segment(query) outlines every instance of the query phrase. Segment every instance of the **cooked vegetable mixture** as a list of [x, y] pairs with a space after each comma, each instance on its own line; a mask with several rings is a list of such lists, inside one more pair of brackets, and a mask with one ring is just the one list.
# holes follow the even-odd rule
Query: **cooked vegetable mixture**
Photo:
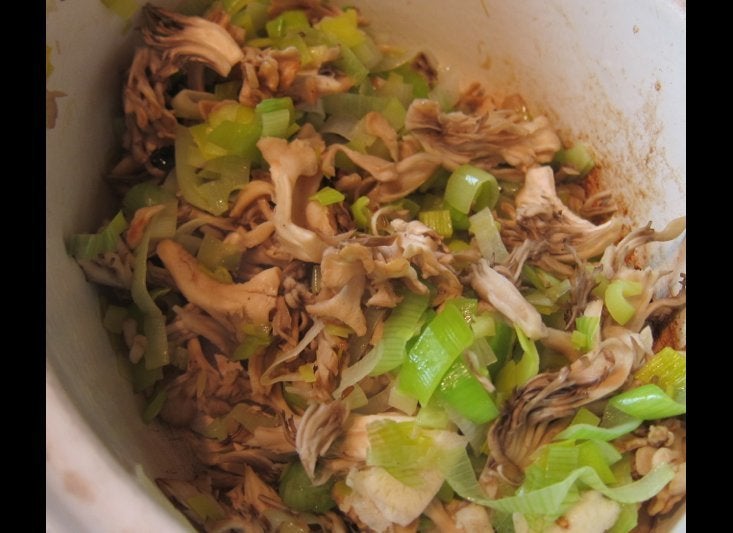
[[144, 420], [172, 427], [196, 456], [195, 479], [156, 479], [159, 486], [201, 532], [307, 531], [476, 532], [647, 530], [685, 499], [686, 348], [659, 334], [685, 305], [685, 280], [670, 294], [668, 273], [630, 262], [633, 251], [677, 239], [685, 230], [685, 218], [672, 220], [662, 229], [628, 227], [608, 191], [594, 191], [585, 176], [596, 172], [591, 149], [583, 144], [564, 146], [549, 120], [526, 105], [520, 96], [498, 97], [476, 82], [457, 91], [442, 81], [431, 57], [374, 41], [359, 10], [316, 0], [224, 0], [189, 3], [185, 14], [146, 5], [139, 20], [143, 43], [135, 51], [123, 89], [124, 127], [121, 156], [107, 178], [122, 200], [120, 210], [95, 234], [73, 235], [67, 245], [90, 281], [103, 286], [104, 321], [135, 391], [145, 397]]

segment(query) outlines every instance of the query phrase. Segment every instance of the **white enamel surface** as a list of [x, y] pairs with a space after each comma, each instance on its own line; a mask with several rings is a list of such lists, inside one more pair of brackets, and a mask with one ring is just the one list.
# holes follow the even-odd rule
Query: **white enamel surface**
[[[97, 299], [76, 264], [65, 255], [63, 242], [71, 233], [93, 231], [102, 216], [111, 214], [113, 207], [101, 179], [114, 138], [109, 124], [119, 106], [121, 73], [129, 59], [135, 32], [123, 33], [123, 25], [96, 0], [72, 1], [47, 0], [47, 44], [53, 48], [53, 72], [46, 87], [68, 95], [58, 99], [59, 115], [55, 130], [47, 130], [47, 317], [47, 532], [121, 531], [183, 531], [182, 524], [137, 481], [133, 468], [140, 463], [151, 476], [186, 473], [184, 451], [169, 449], [166, 432], [140, 422], [139, 403], [117, 371], [114, 357], [100, 324]], [[617, 191], [631, 218], [637, 222], [653, 221], [659, 227], [685, 212], [686, 163], [685, 132], [686, 59], [684, 2], [655, 0], [494, 0], [436, 1], [419, 0], [374, 0], [357, 2], [384, 40], [426, 48], [459, 79], [484, 81], [491, 89], [508, 94], [517, 90], [530, 102], [532, 110], [547, 112], [567, 140], [586, 139], [593, 147], [603, 170], [604, 180]], [[651, 258], [684, 272], [684, 239], [660, 248]], [[683, 511], [673, 518], [675, 533], [687, 530]]]

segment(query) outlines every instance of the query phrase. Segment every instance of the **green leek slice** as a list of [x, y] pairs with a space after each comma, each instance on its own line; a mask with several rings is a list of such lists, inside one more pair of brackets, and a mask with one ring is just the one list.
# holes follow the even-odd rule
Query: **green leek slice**
[[67, 250], [70, 255], [77, 259], [91, 259], [103, 253], [115, 251], [117, 248], [117, 241], [122, 232], [126, 230], [128, 225], [122, 212], [120, 210], [107, 225], [96, 234], [76, 234], [71, 236], [67, 244]]
[[345, 195], [339, 191], [330, 187], [322, 187], [318, 192], [313, 195], [309, 197], [309, 200], [315, 201], [324, 206], [328, 206], [334, 204], [339, 203], [345, 200]]
[[432, 229], [442, 237], [449, 238], [453, 235], [453, 228], [450, 211], [446, 210], [432, 210], [430, 211], [420, 211], [418, 217], [421, 222]]
[[653, 420], [675, 416], [686, 413], [686, 406], [672, 399], [661, 389], [656, 385], [652, 384], [648, 384], [624, 392], [614, 397], [609, 400], [609, 405], [626, 414], [642, 420]]
[[569, 149], [562, 149], [555, 153], [553, 160], [554, 165], [569, 166], [573, 168], [579, 173], [579, 177], [585, 177], [593, 168], [595, 163], [588, 147], [580, 142]]
[[509, 255], [500, 235], [498, 226], [489, 208], [487, 206], [475, 214], [469, 217], [469, 232], [473, 234], [483, 257], [492, 263], [501, 262], [505, 260]]
[[420, 401], [421, 405], [426, 405], [444, 375], [459, 355], [473, 343], [473, 333], [459, 310], [455, 305], [447, 302], [442, 311], [431, 320], [410, 349], [400, 372], [400, 389]]
[[604, 297], [604, 301], [607, 308], [612, 317], [621, 325], [625, 324], [632, 318], [636, 311], [635, 307], [626, 300], [626, 297], [641, 295], [642, 289], [642, 285], [638, 282], [623, 280], [615, 280], [608, 285], [605, 291]]
[[642, 383], [653, 383], [658, 385], [669, 395], [673, 397], [680, 391], [686, 390], [686, 358], [679, 352], [670, 347], [665, 347], [651, 358], [635, 373], [634, 377]]
[[464, 361], [459, 358], [452, 365], [442, 379], [436, 392], [436, 398], [440, 404], [449, 406], [465, 418], [475, 424], [481, 424], [489, 422], [498, 416], [499, 411], [489, 394], [474, 375], [470, 372]]
[[382, 337], [380, 341], [382, 349], [381, 356], [369, 375], [376, 376], [395, 369], [403, 363], [406, 356], [406, 348], [408, 341], [418, 333], [422, 315], [428, 307], [430, 298], [429, 294], [422, 295], [407, 290], [403, 299], [384, 322]]
[[144, 315], [143, 329], [147, 342], [144, 354], [145, 365], [148, 370], [162, 367], [170, 362], [169, 352], [165, 324], [165, 317], [154, 301], [147, 289], [146, 283], [147, 269], [147, 263], [150, 241], [150, 226], [148, 226], [141, 242], [135, 251], [133, 277], [131, 292], [132, 299]]
[[583, 352], [587, 352], [593, 348], [593, 340], [600, 323], [599, 317], [582, 316], [575, 319], [576, 327], [571, 336], [571, 342], [575, 348]]
[[486, 207], [493, 209], [497, 203], [500, 190], [496, 178], [491, 174], [474, 166], [466, 164], [459, 167], [451, 174], [446, 185], [444, 198], [446, 202], [460, 212], [467, 215], [472, 208], [478, 211]]
[[578, 440], [590, 439], [604, 441], [611, 441], [634, 430], [640, 426], [642, 421], [637, 419], [632, 419], [612, 427], [600, 427], [584, 423], [580, 423], [572, 424], [556, 436], [555, 440], [573, 439]]
[[292, 509], [301, 512], [310, 512], [320, 514], [327, 512], [336, 505], [331, 496], [331, 491], [334, 481], [333, 477], [326, 483], [316, 486], [310, 479], [300, 461], [296, 460], [286, 468], [280, 481], [278, 492], [284, 503]]

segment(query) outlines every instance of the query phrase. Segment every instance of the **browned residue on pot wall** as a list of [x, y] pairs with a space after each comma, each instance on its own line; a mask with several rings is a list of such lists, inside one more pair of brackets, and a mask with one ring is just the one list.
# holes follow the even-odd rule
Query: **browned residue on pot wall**
[[96, 499], [93, 491], [89, 485], [88, 481], [75, 472], [73, 471], [66, 471], [63, 475], [63, 480], [64, 488], [72, 495], [82, 501], [90, 503]]

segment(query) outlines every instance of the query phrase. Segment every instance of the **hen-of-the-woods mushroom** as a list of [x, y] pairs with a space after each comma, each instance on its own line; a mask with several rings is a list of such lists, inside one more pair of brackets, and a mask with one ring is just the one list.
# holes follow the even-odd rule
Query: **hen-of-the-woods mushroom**
[[301, 419], [297, 429], [295, 445], [306, 472], [311, 479], [315, 478], [316, 461], [327, 451], [337, 437], [341, 435], [344, 423], [349, 413], [348, 409], [341, 401], [335, 401], [328, 404], [320, 404], [314, 403], [308, 406]]
[[400, 199], [408, 195], [426, 182], [440, 165], [441, 161], [438, 156], [424, 152], [415, 153], [395, 162], [386, 160], [376, 156], [359, 152], [341, 144], [333, 144], [324, 155], [322, 165], [325, 173], [332, 177], [335, 173], [334, 160], [338, 152], [343, 153], [355, 164], [364, 170], [377, 180], [377, 184], [369, 194], [370, 199], [378, 204], [382, 204]]
[[596, 225], [574, 213], [562, 203], [556, 192], [554, 174], [550, 166], [533, 167], [527, 171], [524, 184], [516, 198], [516, 215], [514, 219], [502, 221], [502, 237], [509, 247], [514, 248], [528, 240], [544, 244], [538, 258], [532, 259], [535, 264], [546, 270], [568, 276], [573, 275], [573, 268], [579, 260], [589, 259], [601, 255], [607, 247], [617, 241], [622, 235], [623, 225], [621, 219], [615, 216], [600, 225]]
[[292, 221], [293, 213], [294, 190], [296, 182], [302, 176], [310, 176], [318, 173], [318, 155], [311, 144], [301, 139], [297, 139], [289, 143], [285, 140], [273, 137], [260, 139], [257, 146], [262, 152], [264, 159], [270, 164], [270, 173], [275, 189], [275, 200], [276, 204], [273, 220], [278, 241], [282, 249], [297, 259], [319, 263], [327, 245], [317, 234], [306, 228], [297, 225]]
[[472, 268], [471, 285], [479, 296], [490, 303], [514, 324], [518, 325], [530, 339], [540, 339], [547, 336], [548, 330], [536, 308], [525, 299], [513, 283], [493, 269], [485, 259], [480, 259]]
[[228, 32], [220, 25], [200, 17], [190, 17], [148, 4], [144, 8], [146, 23], [142, 30], [145, 41], [151, 48], [161, 52], [163, 59], [178, 66], [187, 61], [200, 62], [210, 67], [221, 76], [227, 76], [233, 66], [243, 60], [244, 56], [242, 49]]
[[492, 458], [489, 466], [494, 469], [505, 479], [514, 483], [521, 482], [524, 469], [529, 463], [532, 452], [550, 440], [565, 427], [578, 408], [608, 395], [621, 387], [626, 381], [632, 368], [636, 366], [645, 354], [644, 344], [639, 335], [626, 331], [620, 335], [605, 339], [595, 349], [561, 370], [539, 374], [524, 385], [504, 404], [500, 416], [488, 433], [488, 443]]
[[246, 323], [264, 324], [269, 322], [270, 313], [274, 310], [281, 277], [281, 270], [277, 267], [272, 267], [257, 274], [246, 282], [230, 284], [219, 282], [200, 268], [198, 262], [183, 246], [172, 240], [166, 239], [157, 244], [157, 254], [173, 277], [179, 290], [185, 295], [188, 301], [203, 309], [220, 322], [237, 330]]
[[539, 116], [530, 121], [514, 110], [496, 110], [474, 115], [458, 111], [442, 112], [437, 101], [417, 98], [411, 103], [406, 115], [406, 128], [417, 137], [427, 152], [439, 155], [444, 166], [454, 169], [469, 162], [488, 169], [507, 163], [524, 170], [535, 164], [549, 163], [554, 155], [562, 146], [559, 138], [545, 116]]

